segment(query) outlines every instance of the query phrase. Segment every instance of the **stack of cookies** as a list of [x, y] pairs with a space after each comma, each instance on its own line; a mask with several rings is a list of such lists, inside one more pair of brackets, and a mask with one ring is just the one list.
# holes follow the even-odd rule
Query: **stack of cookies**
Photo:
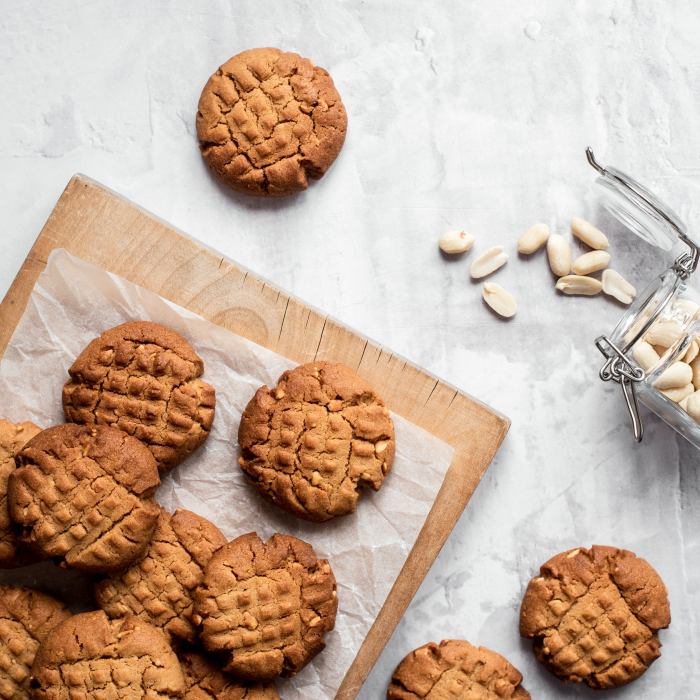
[[[282, 533], [263, 541], [254, 531], [229, 541], [213, 523], [191, 511], [166, 512], [155, 500], [161, 476], [179, 465], [207, 439], [214, 421], [216, 390], [202, 379], [204, 363], [184, 337], [154, 322], [134, 321], [108, 330], [89, 344], [70, 367], [62, 398], [67, 423], [42, 429], [29, 423], [0, 422], [0, 567], [16, 567], [44, 559], [94, 576], [96, 611], [74, 615], [59, 601], [31, 589], [9, 586], [0, 588], [0, 698], [249, 698], [278, 698], [274, 679], [295, 674], [324, 648], [324, 635], [334, 627], [338, 604], [335, 578], [329, 562], [318, 557], [310, 544]], [[265, 500], [304, 519], [320, 523], [355, 511], [364, 485], [378, 491], [393, 465], [395, 432], [389, 412], [372, 388], [345, 366], [317, 361], [285, 372], [275, 388], [261, 387], [250, 400], [239, 425], [240, 467]]]

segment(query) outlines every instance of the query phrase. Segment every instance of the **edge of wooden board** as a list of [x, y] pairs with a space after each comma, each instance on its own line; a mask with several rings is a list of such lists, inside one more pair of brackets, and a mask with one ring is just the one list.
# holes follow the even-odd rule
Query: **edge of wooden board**
[[[67, 185], [0, 306], [0, 359], [22, 314], [35, 283], [53, 249], [62, 247], [80, 258], [134, 282], [226, 328], [301, 363], [320, 357], [346, 363], [376, 387], [391, 409], [454, 446], [456, 455], [412, 550], [335, 697], [341, 700], [354, 698], [460, 516], [508, 430], [508, 419], [453, 387], [283, 291], [113, 191], [83, 175], [75, 175]], [[91, 222], [100, 220], [99, 232]]]

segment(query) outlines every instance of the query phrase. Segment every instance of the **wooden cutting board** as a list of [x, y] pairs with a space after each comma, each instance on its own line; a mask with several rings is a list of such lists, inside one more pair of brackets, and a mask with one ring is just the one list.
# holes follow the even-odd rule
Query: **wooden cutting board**
[[335, 697], [339, 700], [354, 698], [468, 502], [508, 430], [509, 421], [481, 403], [265, 281], [92, 180], [80, 175], [72, 177], [0, 306], [0, 358], [24, 310], [36, 280], [53, 248], [64, 248], [84, 260], [136, 283], [222, 326], [300, 363], [318, 358], [346, 363], [375, 386], [391, 409], [455, 447], [455, 457], [413, 549]]

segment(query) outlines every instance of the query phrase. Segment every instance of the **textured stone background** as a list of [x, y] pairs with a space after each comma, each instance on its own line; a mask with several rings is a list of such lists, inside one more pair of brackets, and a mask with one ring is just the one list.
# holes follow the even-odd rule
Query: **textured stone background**
[[[673, 616], [661, 659], [641, 681], [606, 698], [692, 698], [700, 681], [700, 454], [656, 420], [648, 419], [648, 437], [640, 448], [632, 443], [620, 397], [597, 381], [599, 358], [592, 339], [613, 327], [622, 308], [604, 299], [570, 299], [555, 295], [543, 255], [512, 261], [493, 278], [516, 293], [521, 308], [512, 323], [500, 322], [485, 309], [468, 275], [469, 258], [449, 263], [438, 254], [435, 238], [447, 228], [467, 228], [477, 236], [477, 250], [500, 242], [512, 252], [519, 233], [539, 219], [566, 233], [571, 215], [586, 215], [612, 233], [614, 265], [640, 288], [672, 260], [612, 224], [598, 208], [583, 147], [593, 145], [602, 161], [629, 171], [673, 204], [692, 227], [698, 221], [700, 160], [699, 58], [700, 10], [692, 0], [485, 2], [282, 2], [232, 1], [4, 2], [0, 16], [0, 171], [0, 294], [6, 290], [65, 183], [77, 170], [96, 178], [255, 271], [510, 415], [514, 424], [504, 446], [363, 690], [362, 698], [381, 698], [390, 671], [407, 650], [427, 640], [460, 635], [504, 653], [522, 670], [533, 698], [592, 697], [592, 692], [562, 686], [539, 668], [517, 633], [517, 611], [524, 586], [541, 562], [560, 549], [597, 542], [629, 547], [651, 560], [669, 584]], [[303, 53], [331, 71], [350, 115], [346, 148], [325, 179], [295, 199], [267, 202], [230, 194], [210, 178], [195, 147], [194, 118], [199, 90], [215, 67], [237, 51], [256, 45], [276, 45]]]

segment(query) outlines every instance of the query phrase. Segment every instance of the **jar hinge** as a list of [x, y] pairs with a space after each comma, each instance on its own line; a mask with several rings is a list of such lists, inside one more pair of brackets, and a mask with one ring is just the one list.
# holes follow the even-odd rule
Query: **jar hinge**
[[646, 378], [646, 372], [634, 362], [606, 336], [601, 336], [595, 340], [599, 350], [607, 359], [599, 374], [602, 381], [613, 381], [620, 384], [628, 411], [631, 419], [635, 440], [641, 443], [643, 436], [643, 425], [639, 409], [635, 385]]
[[679, 232], [680, 239], [690, 248], [690, 251], [684, 253], [679, 256], [674, 263], [673, 269], [680, 278], [685, 281], [696, 271], [700, 256], [700, 251], [693, 241], [684, 234]]

